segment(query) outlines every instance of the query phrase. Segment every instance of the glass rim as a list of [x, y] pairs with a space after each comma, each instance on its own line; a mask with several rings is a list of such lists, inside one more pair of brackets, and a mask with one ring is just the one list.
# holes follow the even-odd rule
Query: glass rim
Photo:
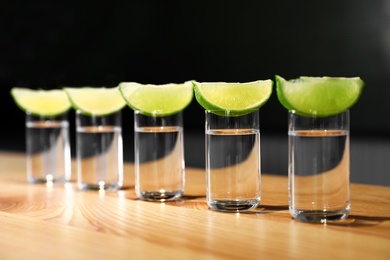
[[100, 115], [86, 113], [84, 112], [80, 109], [76, 109], [75, 112], [76, 115], [80, 115], [88, 117], [100, 118], [104, 117], [108, 117], [118, 114], [122, 114], [122, 111], [120, 110], [116, 111], [112, 113]]
[[256, 112], [260, 112], [259, 111], [258, 107], [257, 109], [252, 109], [246, 110], [243, 114], [240, 110], [240, 112], [238, 112], [235, 110], [229, 111], [231, 110], [219, 109], [205, 109], [205, 114], [212, 114], [218, 116], [232, 117], [236, 117], [247, 116]]
[[69, 111], [66, 111], [62, 113], [55, 115], [42, 115], [36, 114], [32, 112], [27, 110], [26, 112], [25, 110], [25, 116], [29, 118], [33, 118], [43, 120], [45, 119], [50, 120], [54, 120], [62, 118], [67, 118], [69, 115]]
[[316, 118], [328, 118], [342, 115], [351, 112], [349, 111], [351, 110], [347, 109], [341, 112], [336, 114], [332, 114], [325, 116], [319, 116], [314, 113], [310, 115], [306, 114], [301, 114], [295, 110], [288, 110], [288, 114], [292, 115], [301, 116], [299, 117]]
[[175, 113], [166, 115], [150, 114], [146, 114], [144, 113], [140, 110], [132, 110], [134, 111], [134, 115], [136, 115], [148, 117], [160, 118], [176, 116], [183, 113], [183, 110], [179, 111]]

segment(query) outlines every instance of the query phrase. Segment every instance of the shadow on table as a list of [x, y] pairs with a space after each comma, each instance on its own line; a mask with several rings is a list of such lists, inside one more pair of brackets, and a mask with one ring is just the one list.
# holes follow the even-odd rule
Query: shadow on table
[[245, 211], [240, 213], [243, 214], [268, 214], [277, 212], [282, 211], [288, 211], [289, 207], [288, 205], [259, 205], [258, 207], [250, 211]]
[[[374, 216], [364, 216], [354, 215], [350, 215], [347, 219], [340, 221], [330, 222], [326, 223], [327, 225], [342, 226], [355, 227], [372, 226], [380, 224], [385, 221], [390, 221], [390, 217]], [[240, 214], [267, 214], [279, 212], [284, 211], [288, 211], [289, 209], [288, 205], [260, 205], [259, 207], [251, 211], [243, 212]], [[317, 222], [312, 224], [318, 224]]]
[[355, 227], [370, 226], [377, 225], [385, 221], [390, 221], [390, 217], [370, 216], [348, 215], [350, 216], [346, 219], [338, 222], [331, 222], [326, 224], [331, 225], [344, 226]]

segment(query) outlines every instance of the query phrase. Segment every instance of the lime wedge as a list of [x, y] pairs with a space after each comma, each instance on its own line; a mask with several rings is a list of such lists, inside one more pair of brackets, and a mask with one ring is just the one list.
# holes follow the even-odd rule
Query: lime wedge
[[257, 81], [242, 83], [211, 82], [200, 83], [193, 81], [195, 96], [199, 104], [204, 108], [211, 111], [216, 114], [225, 115], [236, 116], [248, 114], [252, 111], [257, 109], [264, 105], [270, 97], [272, 93], [272, 88], [273, 84], [272, 80], [259, 80]]
[[108, 115], [116, 112], [122, 109], [126, 105], [117, 87], [111, 88], [107, 88], [103, 87], [99, 88], [87, 87], [76, 88], [68, 87], [63, 88], [67, 94], [72, 105], [74, 109], [79, 110], [83, 113], [88, 115], [92, 115], [99, 116]]
[[288, 81], [279, 76], [276, 76], [276, 87], [278, 99], [283, 106], [289, 110], [295, 110], [298, 114], [305, 115], [315, 115], [319, 117], [323, 117], [338, 114], [350, 108], [356, 103], [360, 96], [364, 86], [364, 82], [358, 77], [351, 78], [339, 77], [302, 77]]
[[146, 115], [163, 116], [171, 115], [181, 111], [190, 104], [193, 98], [193, 94], [192, 83], [189, 81], [181, 84], [174, 84], [174, 83], [159, 85], [147, 84], [143, 84], [132, 82], [123, 82], [119, 84], [119, 89], [128, 106], [134, 110], [137, 110]]
[[15, 87], [11, 89], [11, 95], [18, 106], [24, 111], [40, 116], [55, 116], [63, 113], [67, 111], [71, 106], [67, 96], [62, 90], [36, 90], [24, 88]]

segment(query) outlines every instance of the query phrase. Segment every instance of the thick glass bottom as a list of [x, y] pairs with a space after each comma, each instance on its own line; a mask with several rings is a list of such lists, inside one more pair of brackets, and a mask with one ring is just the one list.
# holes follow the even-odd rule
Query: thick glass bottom
[[158, 201], [162, 202], [172, 200], [179, 198], [183, 195], [183, 191], [179, 190], [174, 190], [176, 191], [143, 191], [137, 192], [138, 197], [142, 200], [153, 201]]
[[339, 221], [347, 218], [349, 214], [350, 210], [349, 206], [348, 208], [331, 210], [302, 210], [298, 209], [290, 208], [290, 213], [294, 219], [299, 220], [297, 221], [316, 223], [327, 223]]
[[91, 190], [95, 190], [114, 191], [118, 190], [122, 188], [122, 183], [117, 182], [115, 183], [94, 184], [86, 183], [79, 182], [78, 185], [79, 189], [84, 191]]
[[64, 183], [68, 181], [64, 178], [62, 178], [54, 179], [50, 177], [44, 178], [39, 178], [29, 177], [28, 180], [29, 183], [36, 184], [45, 184], [52, 183], [50, 184]]
[[226, 212], [236, 212], [247, 211], [256, 208], [260, 203], [260, 198], [255, 198], [257, 199], [241, 200], [208, 200], [207, 202], [211, 210], [221, 211]]

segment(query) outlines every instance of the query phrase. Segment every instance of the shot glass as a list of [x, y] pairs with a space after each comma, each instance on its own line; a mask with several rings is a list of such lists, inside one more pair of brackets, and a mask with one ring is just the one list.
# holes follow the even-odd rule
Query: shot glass
[[69, 122], [67, 117], [67, 113], [54, 117], [36, 116], [26, 111], [26, 144], [27, 166], [27, 178], [30, 183], [48, 183], [65, 182], [70, 180], [71, 174], [71, 160], [69, 140]]
[[349, 189], [350, 165], [349, 132], [349, 111], [329, 117], [303, 116], [299, 115], [293, 111], [289, 111], [289, 127], [288, 131], [289, 139], [289, 210], [294, 219], [307, 222], [312, 222], [323, 223], [345, 219], [349, 215], [350, 209], [350, 193]]
[[76, 113], [76, 144], [77, 168], [78, 174], [77, 178], [78, 186], [81, 190], [119, 190], [123, 185], [123, 143], [122, 138], [121, 115], [120, 111], [113, 114], [101, 116], [93, 116], [86, 115], [77, 110]]
[[173, 115], [160, 117], [143, 115], [139, 111], [135, 111], [134, 114], [135, 165], [135, 190], [138, 197], [143, 200], [154, 201], [166, 201], [175, 199], [181, 197], [184, 191], [185, 175], [184, 147], [183, 138], [183, 126], [182, 111]]
[[248, 210], [255, 208], [260, 204], [261, 194], [261, 172], [260, 149], [259, 110], [256, 110], [246, 115], [238, 116], [221, 115], [222, 111], [209, 111], [205, 110], [205, 124], [206, 168], [206, 197], [209, 208], [213, 210], [229, 212], [236, 212]]

